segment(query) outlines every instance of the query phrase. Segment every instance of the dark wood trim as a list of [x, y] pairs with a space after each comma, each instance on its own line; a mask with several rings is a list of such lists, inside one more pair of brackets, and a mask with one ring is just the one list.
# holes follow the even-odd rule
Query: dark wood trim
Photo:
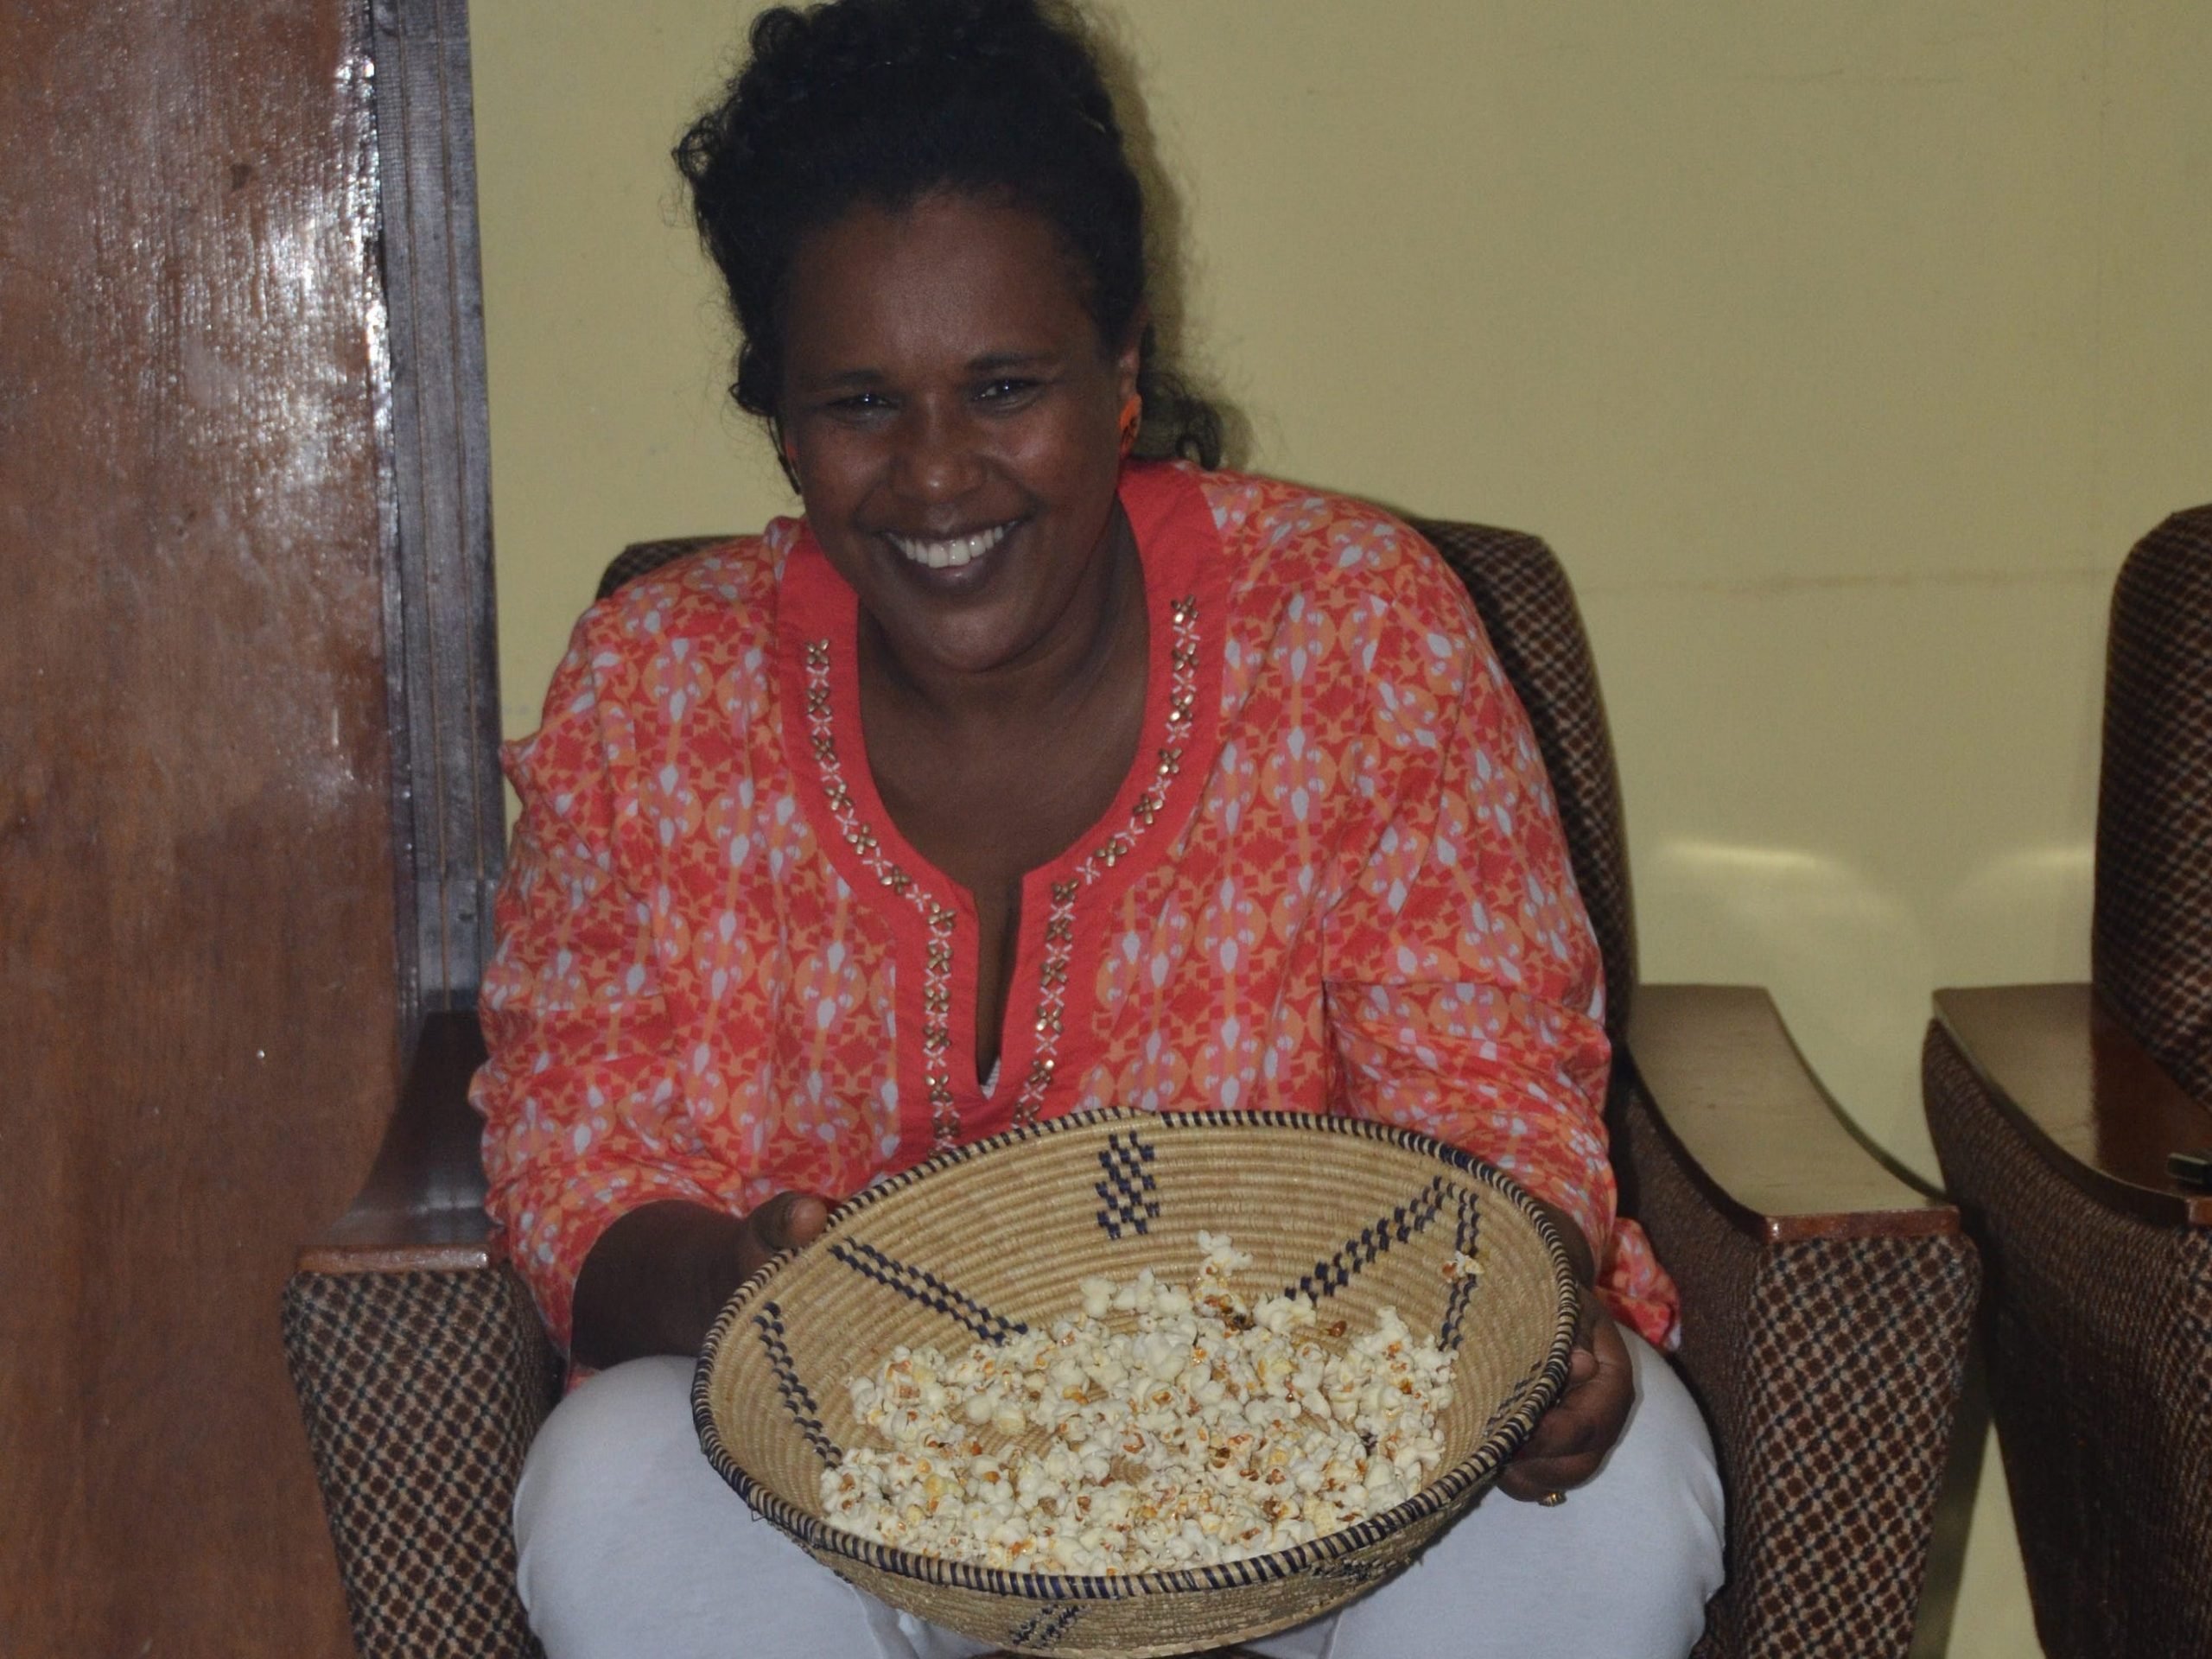
[[2004, 1115], [2055, 1171], [2098, 1203], [2158, 1226], [2212, 1226], [2212, 1194], [2181, 1186], [2165, 1169], [2167, 1154], [2202, 1150], [2212, 1144], [2212, 1112], [2181, 1089], [2088, 983], [1940, 989], [1935, 995], [1936, 1019]]
[[480, 1027], [474, 1011], [447, 1011], [426, 1014], [408, 1066], [404, 1088], [372, 1173], [351, 1207], [328, 1234], [300, 1254], [299, 1270], [314, 1273], [469, 1270], [487, 1268], [501, 1259], [491, 1242], [491, 1226], [483, 1209], [486, 1184], [480, 1157], [481, 1122], [467, 1099], [469, 1082], [486, 1058]]
[[491, 902], [504, 857], [505, 807], [497, 757], [500, 734], [491, 532], [488, 423], [466, 0], [372, 0], [370, 10], [380, 209], [378, 244], [385, 302], [375, 359], [383, 490], [384, 601], [393, 765], [392, 804], [404, 1029], [422, 1012], [471, 1006], [491, 947]]
[[1640, 985], [1629, 1018], [1626, 1057], [1667, 1129], [1727, 1214], [1768, 1242], [1955, 1234], [1961, 1229], [1958, 1211], [1895, 1172], [1849, 1128], [1796, 1049], [1767, 992], [1746, 987]]

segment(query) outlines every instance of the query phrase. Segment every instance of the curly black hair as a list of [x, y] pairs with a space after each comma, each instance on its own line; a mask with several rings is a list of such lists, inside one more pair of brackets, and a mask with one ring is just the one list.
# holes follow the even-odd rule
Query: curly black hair
[[[699, 233], [724, 280], [742, 338], [733, 399], [775, 429], [779, 421], [785, 280], [800, 238], [863, 202], [898, 212], [939, 189], [1001, 199], [1040, 215], [1057, 228], [1084, 278], [1084, 299], [1105, 350], [1117, 349], [1146, 301], [1145, 201], [1097, 63], [1079, 22], [1054, 0], [834, 0], [804, 9], [776, 6], [753, 22], [747, 62], [677, 145], [674, 159], [690, 186]], [[1223, 430], [1218, 414], [1157, 363], [1154, 337], [1147, 328], [1138, 385], [1145, 410], [1138, 454], [1182, 455], [1211, 467], [1221, 464]]]

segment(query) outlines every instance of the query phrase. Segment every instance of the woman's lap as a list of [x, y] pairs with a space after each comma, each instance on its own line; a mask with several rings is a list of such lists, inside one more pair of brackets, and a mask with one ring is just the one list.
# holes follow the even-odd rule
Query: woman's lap
[[1596, 1478], [1555, 1508], [1521, 1503], [1493, 1491], [1451, 1528], [1408, 1570], [1329, 1619], [1247, 1644], [1267, 1659], [1389, 1659], [1403, 1655], [1500, 1656], [1580, 1653], [1681, 1659], [1702, 1630], [1704, 1605], [1722, 1580], [1722, 1497], [1707, 1432], [1685, 1388], [1656, 1351], [1624, 1329], [1636, 1370], [1637, 1398], [1622, 1436]]
[[690, 1415], [690, 1363], [664, 1357], [627, 1363], [594, 1377], [559, 1405], [533, 1445], [517, 1491], [515, 1518], [521, 1596], [550, 1659], [650, 1654], [669, 1659], [780, 1659], [786, 1655], [906, 1656], [892, 1614], [817, 1564], [746, 1506], [701, 1454]]
[[[750, 1511], [700, 1455], [690, 1414], [690, 1363], [667, 1357], [633, 1362], [593, 1379], [561, 1404], [532, 1447], [515, 1501], [521, 1595], [551, 1659], [591, 1659], [645, 1652], [675, 1659], [969, 1659], [988, 1647], [896, 1613], [836, 1578]], [[1334, 1616], [1250, 1645], [1269, 1659], [1383, 1659], [1407, 1653], [1476, 1656], [1587, 1651], [1680, 1657], [1697, 1637], [1703, 1604], [1721, 1580], [1720, 1491], [1709, 1441], [1692, 1402], [1662, 1360], [1631, 1335], [1639, 1396], [1626, 1431], [1596, 1479], [1556, 1508], [1520, 1504], [1493, 1492], [1452, 1528], [1411, 1569]]]

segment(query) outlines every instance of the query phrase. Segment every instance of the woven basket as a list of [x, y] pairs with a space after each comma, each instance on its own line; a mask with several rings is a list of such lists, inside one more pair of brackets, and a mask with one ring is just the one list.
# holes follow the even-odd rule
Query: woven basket
[[[1272, 1633], [1313, 1619], [1402, 1569], [1486, 1487], [1564, 1387], [1578, 1313], [1574, 1281], [1554, 1229], [1509, 1177], [1421, 1135], [1343, 1118], [1272, 1113], [1146, 1114], [1109, 1110], [1058, 1120], [944, 1154], [842, 1205], [813, 1246], [778, 1258], [739, 1291], [711, 1330], [694, 1381], [693, 1409], [705, 1454], [750, 1505], [827, 1566], [880, 1599], [980, 1640], [1028, 1654], [1133, 1656], [1192, 1652]], [[1397, 1508], [1306, 1545], [1218, 1566], [1116, 1577], [1017, 1573], [912, 1554], [846, 1534], [820, 1519], [819, 1475], [857, 1437], [845, 1380], [873, 1369], [893, 1345], [933, 1344], [949, 1354], [1076, 1313], [1085, 1275], [1130, 1278], [1147, 1265], [1173, 1283], [1195, 1276], [1199, 1230], [1227, 1232], [1255, 1261], [1234, 1282], [1246, 1296], [1301, 1289], [1364, 1330], [1385, 1305], [1457, 1353], [1453, 1403], [1442, 1416], [1446, 1465], [1427, 1486]], [[1455, 1249], [1480, 1251], [1480, 1281], [1448, 1282], [1441, 1270]]]

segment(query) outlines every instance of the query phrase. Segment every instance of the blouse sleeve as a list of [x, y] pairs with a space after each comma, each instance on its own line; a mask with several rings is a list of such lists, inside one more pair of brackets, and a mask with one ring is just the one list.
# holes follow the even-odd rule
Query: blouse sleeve
[[1342, 1085], [1353, 1114], [1429, 1134], [1494, 1164], [1578, 1222], [1598, 1261], [1600, 1296], [1651, 1341], [1664, 1344], [1673, 1332], [1673, 1299], [1634, 1224], [1616, 1224], [1617, 1192], [1603, 1114], [1609, 1062], [1600, 955], [1571, 873], [1563, 833], [1528, 719], [1456, 581], [1428, 554], [1407, 592], [1370, 603], [1364, 646], [1374, 653], [1367, 680], [1376, 707], [1359, 791], [1370, 810], [1344, 845], [1339, 896], [1329, 912], [1325, 936], [1326, 1008]]
[[654, 953], [649, 907], [623, 879], [614, 853], [617, 807], [607, 733], [621, 723], [601, 702], [587, 617], [555, 676], [539, 731], [505, 750], [505, 766], [522, 806], [495, 908], [496, 950], [484, 978], [480, 1004], [490, 1060], [476, 1077], [471, 1099], [486, 1120], [483, 1144], [490, 1212], [558, 1344], [569, 1346], [574, 1282], [592, 1245], [616, 1218], [652, 1201], [676, 1198], [719, 1205], [722, 1202], [701, 1177]]

